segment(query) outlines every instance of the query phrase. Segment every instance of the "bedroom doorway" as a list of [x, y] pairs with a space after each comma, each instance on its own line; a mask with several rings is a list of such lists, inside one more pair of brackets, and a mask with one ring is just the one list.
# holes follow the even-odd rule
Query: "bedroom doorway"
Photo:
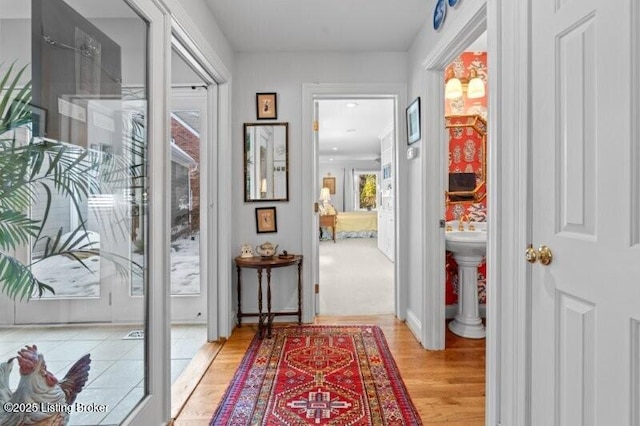
[[[318, 133], [317, 137], [318, 183], [320, 195], [320, 216], [334, 216], [335, 227], [320, 226], [318, 255], [319, 283], [317, 295], [317, 313], [324, 315], [357, 315], [394, 314], [396, 310], [395, 301], [396, 290], [394, 277], [395, 229], [394, 181], [395, 177], [395, 101], [391, 98], [370, 98], [346, 97], [317, 100]], [[330, 223], [323, 217], [322, 224]]]

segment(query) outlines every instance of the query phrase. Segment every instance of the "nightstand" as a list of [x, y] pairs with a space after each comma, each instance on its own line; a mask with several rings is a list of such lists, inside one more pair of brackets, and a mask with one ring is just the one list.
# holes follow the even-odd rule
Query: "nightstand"
[[337, 215], [320, 215], [320, 227], [331, 227], [332, 229], [332, 235], [334, 243], [336, 242], [336, 233], [335, 228], [337, 219]]

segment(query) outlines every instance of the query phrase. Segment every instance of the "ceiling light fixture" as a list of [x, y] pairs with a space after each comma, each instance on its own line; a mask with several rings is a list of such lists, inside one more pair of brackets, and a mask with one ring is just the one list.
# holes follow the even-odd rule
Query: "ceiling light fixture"
[[485, 88], [483, 80], [477, 76], [477, 72], [475, 68], [472, 68], [469, 73], [468, 77], [456, 78], [451, 67], [449, 69], [445, 78], [446, 83], [445, 90], [445, 99], [455, 99], [463, 96], [465, 86], [466, 86], [467, 98], [473, 99], [485, 97]]
[[338, 149], [338, 147], [333, 147], [332, 150], [337, 151]]
[[346, 107], [350, 108], [354, 108], [358, 106], [358, 103], [354, 102], [348, 102], [347, 104], [346, 102]]

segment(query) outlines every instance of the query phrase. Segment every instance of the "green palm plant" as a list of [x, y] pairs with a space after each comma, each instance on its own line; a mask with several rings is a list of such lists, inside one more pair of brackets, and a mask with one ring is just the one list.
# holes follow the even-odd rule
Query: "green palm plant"
[[[113, 157], [105, 157], [102, 153], [65, 143], [32, 137], [26, 143], [17, 137], [20, 130], [32, 124], [31, 97], [31, 83], [19, 88], [19, 83], [27, 67], [15, 70], [12, 64], [0, 79], [0, 89], [6, 88], [0, 100], [0, 290], [13, 299], [29, 299], [35, 296], [41, 297], [48, 292], [54, 294], [55, 290], [37, 278], [31, 271], [33, 264], [55, 256], [64, 256], [77, 260], [80, 264], [89, 269], [83, 261], [87, 256], [96, 255], [112, 260], [119, 272], [125, 273], [129, 270], [128, 259], [96, 248], [87, 239], [86, 218], [81, 207], [90, 195], [100, 193], [104, 181], [123, 184], [133, 176], [142, 176], [143, 164], [126, 164]], [[44, 235], [54, 194], [69, 199], [79, 218], [80, 225], [69, 233], [60, 228], [52, 235]], [[137, 158], [144, 158], [143, 122], [135, 119], [130, 134], [130, 152]], [[28, 244], [45, 248], [37, 261], [22, 263], [15, 252]], [[112, 232], [124, 235], [129, 234], [126, 218], [116, 216], [109, 219]], [[41, 218], [33, 219], [28, 213], [30, 207], [37, 202], [44, 204], [44, 212]]]

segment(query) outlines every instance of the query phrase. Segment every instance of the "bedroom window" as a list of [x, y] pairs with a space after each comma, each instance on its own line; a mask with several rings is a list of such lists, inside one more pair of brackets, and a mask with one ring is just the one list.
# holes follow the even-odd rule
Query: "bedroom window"
[[377, 173], [371, 172], [364, 172], [355, 174], [355, 202], [356, 210], [377, 210]]

